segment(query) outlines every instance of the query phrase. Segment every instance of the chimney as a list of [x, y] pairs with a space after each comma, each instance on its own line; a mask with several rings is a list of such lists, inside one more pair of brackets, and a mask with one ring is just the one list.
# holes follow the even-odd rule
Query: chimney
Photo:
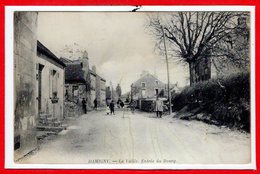
[[88, 52], [85, 50], [83, 53], [83, 57], [82, 55], [83, 59], [85, 59], [83, 58], [88, 59]]
[[142, 77], [148, 74], [148, 71], [143, 70], [140, 76]]
[[92, 66], [92, 70], [95, 74], [96, 72], [96, 66]]

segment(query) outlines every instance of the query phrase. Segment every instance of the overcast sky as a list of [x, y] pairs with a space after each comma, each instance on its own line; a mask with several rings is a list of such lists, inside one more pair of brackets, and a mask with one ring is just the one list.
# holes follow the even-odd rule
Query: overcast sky
[[[39, 12], [38, 21], [38, 39], [48, 48], [59, 57], [63, 55], [62, 49], [67, 45], [76, 45], [73, 43], [77, 43], [79, 48], [88, 52], [90, 65], [96, 65], [98, 73], [107, 80], [107, 86], [111, 80], [114, 86], [120, 83], [123, 93], [130, 91], [130, 85], [140, 77], [142, 70], [147, 70], [152, 74], [156, 74], [161, 81], [166, 82], [167, 78], [166, 73], [166, 66], [164, 57], [157, 55], [154, 50], [155, 42], [152, 36], [148, 34], [145, 28], [147, 18], [147, 14], [144, 12], [88, 12]], [[174, 63], [170, 63], [170, 75], [171, 83], [176, 83], [177, 81], [180, 87], [188, 84], [188, 71], [184, 66]]]

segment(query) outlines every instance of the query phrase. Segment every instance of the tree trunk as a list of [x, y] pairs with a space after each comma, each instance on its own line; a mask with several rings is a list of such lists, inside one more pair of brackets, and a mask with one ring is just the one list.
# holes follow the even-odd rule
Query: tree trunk
[[190, 85], [191, 87], [194, 82], [194, 67], [192, 62], [189, 62], [189, 70], [190, 78], [189, 76], [190, 80]]

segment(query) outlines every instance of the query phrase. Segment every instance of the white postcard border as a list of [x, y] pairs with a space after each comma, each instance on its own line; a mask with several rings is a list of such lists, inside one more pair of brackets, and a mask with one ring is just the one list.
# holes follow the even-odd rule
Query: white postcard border
[[145, 164], [111, 164], [107, 165], [101, 164], [18, 164], [14, 163], [14, 153], [13, 149], [14, 145], [13, 141], [14, 137], [13, 133], [14, 131], [13, 113], [14, 109], [13, 101], [14, 93], [14, 78], [13, 39], [13, 28], [14, 30], [13, 16], [15, 11], [81, 11], [94, 11], [98, 12], [107, 11], [122, 11], [129, 12], [136, 8], [135, 6], [6, 6], [5, 9], [5, 168], [12, 169], [256, 169], [256, 140], [255, 103], [255, 6], [143, 6], [138, 10], [139, 12], [156, 11], [162, 12], [163, 11], [236, 11], [250, 11], [251, 13], [250, 31], [251, 37], [251, 44], [250, 42], [251, 50], [251, 98], [251, 163], [249, 164], [197, 164]]

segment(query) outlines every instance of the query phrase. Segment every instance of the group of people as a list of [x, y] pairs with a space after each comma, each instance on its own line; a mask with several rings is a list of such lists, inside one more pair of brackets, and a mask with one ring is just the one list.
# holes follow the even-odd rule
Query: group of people
[[[163, 101], [157, 98], [155, 102], [155, 108], [156, 116], [160, 118], [162, 117], [163, 109]], [[113, 100], [111, 102], [107, 104], [106, 110], [106, 114], [108, 115], [111, 114], [115, 115], [115, 104]], [[86, 114], [87, 114], [87, 103], [84, 97], [82, 101], [83, 113]], [[124, 102], [120, 100], [119, 99], [117, 103], [119, 107], [123, 108], [124, 106]], [[94, 109], [97, 110], [97, 101], [95, 98], [94, 103]]]
[[108, 104], [107, 103], [106, 112], [107, 115], [111, 114], [112, 116], [112, 114], [115, 115], [115, 105], [113, 100]]
[[[85, 98], [83, 98], [82, 101], [82, 105], [83, 113], [86, 114], [87, 114], [87, 102]], [[94, 109], [97, 110], [97, 99], [94, 99], [93, 103], [94, 105]]]
[[[107, 115], [110, 114], [112, 115], [113, 113], [115, 116], [115, 104], [113, 100], [108, 104], [107, 103], [106, 111]], [[87, 114], [87, 102], [85, 98], [83, 98], [82, 101], [82, 105], [83, 113], [86, 114]], [[118, 106], [122, 108], [124, 107], [124, 103], [120, 100], [119, 102], [118, 100]], [[94, 110], [97, 110], [97, 102], [96, 98], [93, 102], [94, 106]]]

